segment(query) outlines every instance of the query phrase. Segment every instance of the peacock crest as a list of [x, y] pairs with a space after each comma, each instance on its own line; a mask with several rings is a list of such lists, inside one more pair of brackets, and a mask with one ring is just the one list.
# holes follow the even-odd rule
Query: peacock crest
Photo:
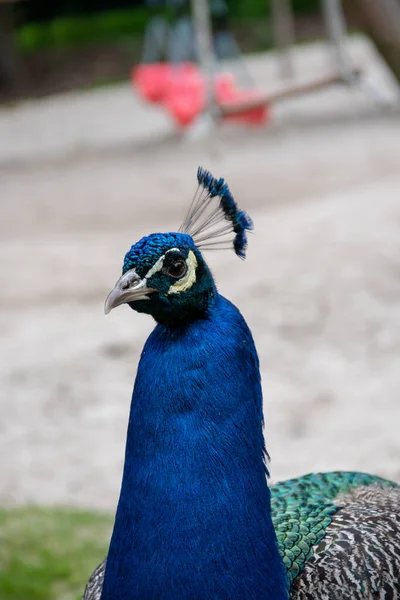
[[[253, 230], [253, 222], [247, 213], [239, 209], [228, 186], [223, 178], [217, 179], [208, 171], [199, 166], [197, 173], [198, 187], [185, 218], [178, 232], [189, 234], [198, 248], [203, 250], [216, 249], [231, 249], [233, 244], [234, 251], [240, 258], [245, 259], [247, 244], [247, 231]], [[218, 199], [215, 207], [214, 199]]]

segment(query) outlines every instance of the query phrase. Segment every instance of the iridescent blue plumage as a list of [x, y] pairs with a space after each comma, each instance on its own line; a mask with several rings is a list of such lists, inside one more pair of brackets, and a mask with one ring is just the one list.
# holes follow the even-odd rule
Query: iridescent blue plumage
[[[106, 302], [106, 312], [125, 302], [136, 311], [150, 314], [158, 323], [146, 342], [139, 365], [131, 403], [122, 486], [108, 558], [92, 576], [83, 600], [251, 600], [310, 600], [364, 600], [400, 597], [400, 493], [398, 485], [364, 473], [312, 474], [268, 487], [263, 434], [262, 395], [258, 359], [251, 332], [237, 308], [220, 295], [199, 247], [211, 247], [211, 238], [234, 233], [233, 246], [238, 256], [244, 256], [247, 230], [252, 226], [248, 215], [238, 209], [224, 181], [199, 168], [198, 181], [207, 196], [195, 199], [180, 233], [160, 233], [147, 236], [131, 247], [124, 259], [123, 273]], [[203, 214], [215, 196], [221, 200], [207, 218]], [[215, 227], [221, 220], [228, 223], [215, 231]]]
[[124, 273], [128, 270], [134, 267], [137, 273], [142, 277], [151, 269], [160, 256], [164, 255], [167, 250], [176, 247], [189, 250], [190, 249], [195, 250], [196, 247], [190, 235], [180, 233], [170, 232], [168, 233], [155, 233], [144, 237], [132, 246], [126, 254], [124, 259], [122, 272]]
[[241, 315], [231, 303], [218, 295], [210, 303], [206, 317], [183, 327], [174, 328], [158, 325], [148, 339], [140, 361], [131, 405], [122, 488], [109, 552], [102, 599], [202, 599], [228, 598], [232, 600], [267, 598], [286, 599], [286, 582], [271, 519], [269, 492], [265, 477], [264, 452], [261, 417], [261, 391], [257, 359], [251, 334]]

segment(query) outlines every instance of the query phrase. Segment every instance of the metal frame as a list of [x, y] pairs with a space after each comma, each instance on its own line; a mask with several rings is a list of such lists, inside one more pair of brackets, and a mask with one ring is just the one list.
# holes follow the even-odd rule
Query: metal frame
[[[251, 101], [251, 108], [269, 103], [285, 97], [312, 91], [335, 84], [342, 83], [349, 85], [357, 85], [376, 102], [383, 102], [377, 91], [366, 85], [362, 78], [359, 70], [355, 69], [345, 49], [346, 25], [341, 0], [321, 0], [323, 14], [332, 48], [333, 62], [335, 66], [335, 74], [301, 86], [283, 89], [277, 96], [272, 97], [266, 93], [261, 93], [259, 99]], [[191, 0], [193, 17], [197, 38], [199, 62], [206, 76], [207, 84], [208, 109], [214, 119], [218, 108], [220, 115], [239, 114], [250, 108], [248, 102], [216, 107], [213, 91], [213, 78], [215, 71], [215, 60], [213, 49], [211, 20], [209, 6], [209, 0]], [[281, 74], [284, 79], [293, 76], [293, 67], [290, 52], [294, 42], [294, 24], [291, 0], [272, 0], [272, 12], [274, 35], [277, 47], [280, 51], [281, 67]]]

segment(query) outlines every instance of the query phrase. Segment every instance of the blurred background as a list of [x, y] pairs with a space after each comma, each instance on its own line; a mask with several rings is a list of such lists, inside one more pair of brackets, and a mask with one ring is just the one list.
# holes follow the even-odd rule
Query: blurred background
[[222, 293], [236, 303], [251, 326], [260, 355], [265, 405], [265, 433], [273, 481], [319, 470], [362, 470], [400, 481], [400, 108], [400, 1], [392, 0], [312, 1], [261, 0], [140, 2], [107, 0], [47, 2], [40, 0], [0, 0], [0, 277], [2, 281], [0, 299], [0, 600], [78, 600], [91, 572], [106, 553], [121, 479], [130, 397], [140, 351], [153, 323], [124, 306], [104, 319], [103, 302], [120, 273], [123, 257], [131, 244], [152, 231], [177, 230], [195, 190], [198, 164], [227, 179], [239, 204], [256, 222], [245, 263], [229, 252], [209, 252], [207, 258]]

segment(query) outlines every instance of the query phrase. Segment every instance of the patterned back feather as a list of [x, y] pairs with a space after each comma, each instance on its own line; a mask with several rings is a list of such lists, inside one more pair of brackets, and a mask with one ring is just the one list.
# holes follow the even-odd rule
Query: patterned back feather
[[272, 488], [271, 500], [273, 520], [281, 555], [287, 570], [289, 587], [313, 554], [313, 549], [323, 538], [336, 513], [340, 510], [340, 505], [336, 500], [340, 495], [361, 487], [376, 485], [387, 487], [396, 487], [396, 484], [373, 475], [355, 472], [332, 472], [328, 473], [309, 474], [298, 478], [277, 483]]
[[[273, 521], [277, 536], [280, 554], [287, 570], [287, 586], [292, 600], [353, 600], [392, 599], [400, 597], [400, 562], [399, 558], [400, 515], [398, 510], [400, 499], [400, 487], [394, 483], [376, 476], [357, 472], [332, 472], [311, 474], [277, 483], [271, 489], [271, 504]], [[100, 600], [105, 567], [105, 560], [92, 575], [82, 600]]]

